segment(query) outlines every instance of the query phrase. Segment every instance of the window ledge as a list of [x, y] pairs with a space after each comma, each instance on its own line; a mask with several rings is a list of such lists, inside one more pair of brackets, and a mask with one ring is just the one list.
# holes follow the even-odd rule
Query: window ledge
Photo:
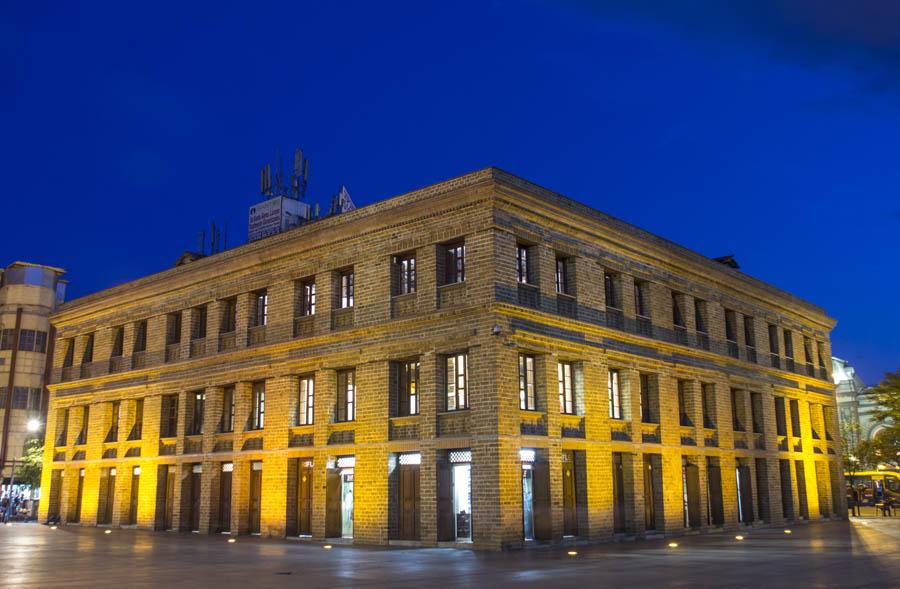
[[397, 425], [401, 425], [412, 424], [418, 423], [421, 419], [420, 413], [415, 415], [395, 416], [390, 417], [391, 422]]

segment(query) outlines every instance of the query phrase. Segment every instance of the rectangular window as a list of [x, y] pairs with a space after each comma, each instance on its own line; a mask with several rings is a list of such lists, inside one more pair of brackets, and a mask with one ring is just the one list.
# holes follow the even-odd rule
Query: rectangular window
[[[134, 407], [135, 411], [134, 416], [134, 423], [129, 438], [131, 440], [140, 440], [142, 436], [143, 415], [144, 401], [143, 399], [136, 399]], [[176, 411], [177, 409], [177, 397], [176, 399]]]
[[556, 292], [560, 294], [571, 295], [569, 272], [569, 259], [562, 257], [556, 257], [556, 276], [555, 280], [556, 284]]
[[819, 341], [820, 342], [816, 342], [817, 351], [818, 359], [818, 364], [819, 368], [824, 369], [826, 368], [825, 360], [824, 343]]
[[147, 337], [147, 320], [136, 322], [135, 327], [135, 333], [133, 350], [134, 354], [146, 351]]
[[611, 308], [620, 309], [620, 300], [618, 286], [618, 278], [615, 274], [605, 271], [603, 276], [604, 280], [605, 306]]
[[299, 387], [299, 397], [297, 425], [313, 425], [314, 419], [315, 382], [313, 377], [309, 376], [300, 378]]
[[192, 403], [191, 420], [188, 435], [198, 435], [203, 433], [203, 426], [205, 402], [205, 392], [201, 390], [190, 393], [191, 403]]
[[745, 345], [749, 348], [755, 348], [755, 332], [754, 321], [752, 317], [744, 315], [744, 333]]
[[335, 421], [340, 422], [355, 421], [356, 396], [355, 377], [355, 369], [337, 371], [337, 389], [336, 412]]
[[118, 442], [118, 430], [121, 408], [120, 401], [114, 401], [110, 403], [110, 425], [106, 440], [106, 442]]
[[267, 325], [267, 315], [268, 299], [266, 290], [262, 290], [252, 293], [252, 303], [251, 322], [250, 327], [261, 327]]
[[446, 408], [448, 411], [459, 410], [468, 408], [467, 363], [467, 353], [460, 353], [452, 355], [446, 357], [446, 365], [445, 369], [446, 379]]
[[316, 305], [316, 285], [314, 277], [300, 281], [300, 307], [299, 311], [301, 316], [311, 316], [315, 315]]
[[82, 422], [81, 429], [76, 439], [75, 444], [78, 445], [82, 444], [86, 444], [87, 440], [87, 436], [89, 423], [90, 419], [90, 407], [86, 405], [82, 409]]
[[762, 408], [762, 394], [754, 392], [750, 394], [751, 406], [751, 418], [752, 428], [754, 433], [763, 433], [764, 431]]
[[736, 431], [741, 432], [745, 431], [744, 420], [743, 418], [745, 413], [744, 400], [743, 395], [737, 389], [731, 389], [731, 396], [732, 413], [733, 423], [733, 430]]
[[341, 272], [339, 276], [340, 280], [340, 308], [351, 308], [354, 306], [355, 290], [355, 276], [353, 270]]
[[681, 306], [679, 298], [679, 294], [672, 292], [672, 302], [673, 324], [675, 327], [679, 327], [683, 328], [686, 327], [684, 317]]
[[793, 346], [792, 331], [785, 329], [783, 333], [784, 333], [784, 353], [786, 358], [793, 360], [794, 356]]
[[124, 327], [121, 326], [113, 328], [113, 344], [111, 353], [111, 357], [120, 357], [123, 355], [124, 343]]
[[34, 352], [46, 353], [47, 332], [41, 331], [36, 331], [35, 340]]
[[725, 309], [725, 330], [726, 340], [730, 342], [737, 342], [737, 317], [735, 311], [729, 309]]
[[19, 387], [17, 386], [13, 388], [12, 409], [26, 409], [27, 407], [29, 396], [29, 391], [28, 387]]
[[43, 393], [41, 388], [29, 388], [29, 394], [28, 405], [27, 409], [34, 411], [40, 410]]
[[635, 313], [637, 317], [649, 318], [650, 314], [649, 307], [647, 303], [647, 295], [648, 283], [641, 281], [634, 281], [634, 295]]
[[75, 341], [74, 338], [70, 338], [65, 342], [66, 352], [63, 361], [63, 367], [65, 368], [72, 367], [74, 362]]
[[771, 354], [778, 356], [780, 352], [779, 348], [778, 329], [776, 325], [770, 324], [768, 326], [768, 331], [769, 347]]
[[533, 284], [532, 265], [530, 252], [531, 248], [524, 245], [517, 245], [516, 261], [517, 275], [517, 279], [520, 284]]
[[177, 433], [178, 405], [178, 394], [170, 394], [162, 396], [161, 409], [161, 414], [160, 437], [168, 438], [169, 437], [175, 437]]
[[15, 329], [3, 329], [0, 333], [0, 350], [11, 350], [14, 345]]
[[777, 435], [782, 436], [787, 436], [786, 414], [785, 401], [784, 397], [774, 397], [775, 406], [776, 428]]
[[572, 362], [558, 362], [558, 388], [560, 408], [560, 413], [565, 414], [575, 414]]
[[401, 416], [416, 415], [419, 413], [419, 397], [418, 393], [419, 371], [420, 365], [418, 360], [412, 360], [399, 363], [397, 366], [397, 383], [398, 387], [397, 394], [397, 415]]
[[18, 347], [19, 351], [33, 351], [35, 338], [35, 331], [27, 329], [20, 330], [19, 343]]
[[235, 332], [236, 326], [237, 302], [235, 297], [221, 300], [221, 318], [220, 333], [223, 334]]
[[640, 394], [640, 401], [641, 421], [644, 423], [657, 423], [658, 419], [655, 413], [653, 403], [651, 403], [651, 390], [650, 375], [646, 374], [640, 374], [639, 378]]
[[444, 284], [450, 284], [465, 282], [465, 247], [462, 243], [444, 246]]
[[233, 432], [234, 428], [235, 400], [235, 386], [228, 386], [223, 388], [223, 399], [222, 414], [220, 422], [220, 431], [224, 433]]
[[265, 425], [265, 381], [260, 381], [252, 384], [251, 422], [250, 429], [257, 430], [263, 429]]
[[799, 402], [795, 399], [791, 399], [789, 403], [790, 407], [791, 427], [791, 435], [794, 437], [801, 437], [801, 425], [799, 409]]
[[710, 383], [705, 383], [701, 385], [702, 405], [704, 428], [712, 429], [716, 428], [716, 408], [715, 385]]
[[686, 381], [679, 380], [677, 383], [677, 390], [679, 414], [679, 421], [681, 426], [692, 426], [691, 411], [689, 395], [688, 384]]
[[394, 263], [396, 275], [395, 280], [395, 289], [394, 294], [399, 295], [411, 294], [416, 292], [416, 259], [414, 255], [410, 254], [395, 256]]
[[207, 305], [203, 305], [198, 307], [194, 308], [193, 317], [194, 319], [192, 329], [192, 339], [202, 339], [207, 337]]
[[812, 341], [808, 337], [804, 336], [803, 340], [804, 350], [805, 363], [811, 368], [813, 366], [814, 360]]
[[82, 358], [82, 364], [90, 364], [93, 360], [94, 334], [92, 333], [86, 336], [86, 341], [84, 351]]
[[622, 410], [621, 395], [619, 377], [619, 371], [611, 368], [608, 372], [608, 390], [609, 412], [609, 417], [613, 419], [623, 419]]
[[694, 299], [695, 321], [695, 330], [700, 333], [707, 333], [706, 309], [706, 305], [705, 301], [698, 299]]
[[534, 356], [521, 354], [518, 356], [519, 372], [519, 386], [520, 408], [524, 410], [535, 410], [536, 408]]
[[167, 319], [167, 323], [166, 344], [171, 345], [176, 344], [181, 342], [182, 320], [182, 312], [177, 312], [168, 314]]

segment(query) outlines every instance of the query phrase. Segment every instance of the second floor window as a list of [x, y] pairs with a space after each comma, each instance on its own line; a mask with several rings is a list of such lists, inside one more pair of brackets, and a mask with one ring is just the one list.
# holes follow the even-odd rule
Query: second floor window
[[297, 420], [297, 425], [312, 425], [314, 422], [314, 412], [315, 386], [314, 377], [301, 377], [299, 383], [298, 415]]
[[398, 384], [397, 399], [398, 403], [397, 412], [398, 416], [417, 415], [419, 412], [419, 370], [420, 364], [418, 360], [401, 362], [398, 366], [397, 383]]
[[679, 296], [677, 293], [672, 293], [672, 305], [673, 325], [677, 328], [685, 328], [686, 326]]
[[450, 411], [464, 409], [468, 408], [467, 363], [467, 354], [462, 353], [451, 355], [446, 357], [445, 373], [446, 389], [446, 409]]
[[779, 350], [778, 329], [776, 325], [770, 324], [768, 326], [768, 333], [769, 345], [770, 353], [777, 356], [779, 354]]
[[299, 311], [301, 316], [311, 316], [315, 315], [316, 307], [316, 284], [313, 278], [301, 281], [300, 286], [300, 306]]
[[619, 377], [619, 371], [611, 368], [608, 373], [608, 388], [609, 410], [609, 417], [613, 419], [622, 419], [622, 407], [620, 386]]
[[167, 325], [166, 344], [169, 345], [180, 343], [181, 339], [182, 321], [182, 313], [180, 312], [170, 313], [167, 317]]
[[220, 431], [224, 433], [233, 432], [234, 428], [235, 398], [234, 396], [235, 390], [235, 386], [228, 386], [223, 389], [223, 397], [222, 414], [220, 422]]
[[250, 429], [257, 430], [263, 429], [265, 425], [265, 382], [255, 382], [252, 386], [251, 413]]
[[416, 292], [416, 260], [413, 254], [407, 254], [395, 257], [395, 294], [400, 295], [412, 294]]
[[337, 372], [337, 387], [336, 404], [335, 421], [340, 422], [355, 421], [356, 399], [355, 370], [349, 370], [341, 370]]
[[716, 408], [715, 385], [710, 383], [705, 383], [701, 385], [701, 397], [703, 424], [704, 428], [714, 429], [716, 426]]
[[345, 271], [340, 274], [340, 308], [351, 308], [354, 306], [355, 286], [355, 276], [353, 270], [349, 271]]
[[689, 398], [690, 393], [688, 389], [688, 383], [684, 381], [678, 380], [677, 385], [678, 404], [679, 412], [679, 422], [681, 426], [691, 426], [693, 425], [690, 413], [691, 414]]
[[725, 330], [726, 340], [730, 342], [737, 342], [737, 317], [735, 311], [726, 308], [725, 313]]
[[113, 340], [113, 344], [111, 353], [111, 357], [120, 357], [123, 355], [124, 343], [124, 328], [120, 326], [115, 328], [114, 327]]
[[129, 440], [139, 440], [142, 436], [143, 417], [144, 399], [138, 399], [134, 401], [134, 420], [131, 432], [129, 436]]
[[787, 436], [785, 397], [776, 396], [774, 399], [775, 407], [776, 429], [776, 434], [780, 436]]
[[147, 339], [147, 320], [136, 322], [135, 327], [134, 347], [132, 352], [139, 353], [146, 351]]
[[465, 281], [465, 246], [461, 243], [444, 246], [444, 269], [443, 284], [451, 284], [460, 283]]
[[251, 327], [259, 327], [267, 325], [267, 312], [268, 302], [267, 291], [263, 290], [252, 293], [252, 300]]
[[221, 317], [220, 334], [231, 333], [235, 331], [236, 327], [237, 302], [236, 298], [232, 297], [221, 301]]
[[567, 414], [575, 414], [575, 407], [572, 362], [559, 362], [557, 374], [558, 378], [558, 388], [560, 407], [560, 413]]
[[794, 358], [793, 344], [792, 333], [790, 330], [784, 330], [784, 353], [786, 358], [790, 359]]
[[178, 396], [174, 394], [162, 396], [161, 407], [160, 437], [175, 437], [177, 432], [178, 404]]
[[522, 284], [533, 284], [533, 281], [531, 269], [531, 264], [530, 247], [523, 245], [518, 245], [516, 256], [517, 281]]
[[744, 327], [745, 345], [750, 348], [755, 348], [755, 335], [754, 322], [752, 317], [744, 315]]
[[556, 259], [556, 274], [555, 278], [556, 290], [557, 294], [571, 295], [570, 289], [569, 268], [568, 258], [558, 257]]
[[202, 339], [207, 337], [207, 306], [205, 305], [194, 308], [193, 318], [192, 333], [191, 335], [192, 339]]
[[535, 380], [535, 368], [534, 364], [535, 358], [531, 355], [520, 354], [518, 358], [519, 366], [519, 387], [520, 409], [527, 410], [536, 410]]
[[82, 364], [90, 364], [93, 360], [94, 335], [93, 333], [86, 336], [86, 341], [84, 351], [82, 358]]
[[73, 366], [74, 360], [75, 342], [74, 338], [67, 339], [66, 348], [66, 352], [63, 361], [63, 367], [66, 368]]
[[605, 303], [606, 307], [617, 309], [621, 309], [620, 305], [617, 281], [616, 276], [609, 272], [604, 272], [604, 283]]
[[695, 328], [698, 333], [707, 333], [706, 310], [706, 303], [699, 299], [694, 299], [695, 321]]
[[636, 316], [645, 318], [649, 317], [649, 307], [646, 298], [647, 283], [640, 281], [634, 281], [634, 296], [635, 312]]
[[190, 394], [192, 403], [191, 420], [188, 435], [197, 435], [203, 433], [203, 426], [205, 403], [205, 391], [196, 391]]

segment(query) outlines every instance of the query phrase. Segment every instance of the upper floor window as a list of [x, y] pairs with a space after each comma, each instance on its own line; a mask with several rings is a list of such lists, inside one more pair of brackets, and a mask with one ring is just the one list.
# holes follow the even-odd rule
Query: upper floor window
[[93, 362], [94, 335], [93, 333], [86, 335], [86, 341], [84, 351], [82, 358], [82, 364], [88, 364]]
[[356, 401], [355, 370], [350, 369], [348, 370], [339, 370], [336, 375], [337, 387], [335, 421], [340, 422], [355, 421]]
[[780, 436], [786, 436], [787, 434], [785, 398], [783, 397], [777, 396], [774, 397], [775, 407], [776, 429], [776, 434]]
[[339, 275], [340, 287], [340, 308], [351, 308], [354, 306], [355, 288], [355, 276], [353, 270], [342, 271]]
[[811, 340], [808, 337], [804, 336], [803, 340], [805, 361], [808, 365], [812, 366], [814, 362], [813, 349]]
[[265, 425], [265, 381], [253, 382], [252, 389], [251, 416], [250, 429], [257, 430], [263, 429]]
[[192, 331], [191, 335], [192, 339], [202, 339], [207, 337], [207, 305], [203, 305], [194, 308], [193, 313], [193, 318]]
[[395, 285], [394, 294], [399, 295], [411, 294], [416, 292], [416, 257], [412, 254], [406, 254], [404, 255], [395, 256], [394, 260], [395, 274]]
[[162, 396], [161, 405], [160, 437], [175, 437], [177, 433], [178, 401], [178, 397], [175, 393]]
[[300, 377], [297, 425], [312, 425], [314, 421], [315, 382], [312, 376]]
[[687, 382], [680, 379], [677, 383], [677, 388], [679, 415], [679, 422], [681, 426], [692, 426], [690, 402], [690, 393]]
[[267, 325], [268, 298], [266, 289], [252, 293], [251, 327], [259, 327]]
[[73, 366], [74, 360], [75, 342], [74, 338], [69, 338], [66, 342], [66, 352], [63, 361], [63, 367], [66, 368]]
[[744, 333], [745, 345], [749, 348], [755, 348], [755, 332], [754, 321], [752, 317], [744, 315]]
[[793, 343], [792, 332], [786, 329], [784, 331], [784, 351], [785, 357], [789, 359], [793, 359], [794, 357]]
[[825, 350], [824, 343], [818, 340], [816, 343], [818, 359], [818, 366], [823, 369], [826, 367], [825, 360]]
[[565, 414], [575, 414], [576, 409], [574, 395], [573, 368], [572, 362], [558, 362], [557, 371], [558, 389], [560, 408], [560, 413]]
[[115, 358], [123, 356], [124, 342], [124, 326], [113, 327], [113, 343], [110, 356]]
[[647, 299], [647, 292], [649, 285], [645, 282], [636, 280], [634, 283], [634, 296], [635, 312], [636, 316], [646, 318], [650, 317], [650, 311]]
[[237, 303], [236, 296], [221, 300], [221, 316], [220, 333], [224, 334], [234, 332], [236, 328], [237, 308]]
[[737, 317], [735, 311], [729, 309], [725, 309], [725, 332], [726, 340], [730, 342], [737, 342]]
[[608, 390], [609, 412], [609, 417], [615, 419], [622, 419], [622, 403], [619, 378], [619, 371], [611, 368], [608, 372]]
[[235, 400], [234, 394], [235, 390], [235, 386], [226, 386], [223, 390], [223, 398], [222, 413], [220, 423], [220, 431], [224, 433], [234, 432]]
[[135, 332], [133, 352], [136, 353], [144, 352], [146, 350], [147, 340], [147, 320], [143, 320], [135, 323]]
[[679, 294], [672, 292], [672, 304], [673, 326], [684, 328], [686, 327]]
[[14, 340], [15, 338], [15, 329], [3, 329], [0, 333], [0, 350], [12, 350], [15, 344]]
[[769, 348], [771, 353], [775, 355], [779, 355], [779, 348], [778, 329], [776, 325], [770, 324], [768, 326], [768, 330]]
[[166, 345], [173, 345], [181, 342], [182, 320], [182, 311], [167, 314], [166, 341]]
[[706, 305], [705, 301], [698, 299], [694, 299], [695, 321], [695, 328], [697, 332], [706, 333], [707, 329]]
[[301, 316], [311, 316], [315, 315], [316, 307], [316, 283], [314, 278], [309, 278], [301, 281], [299, 286], [300, 290], [299, 312]]
[[654, 394], [651, 388], [651, 384], [650, 375], [642, 372], [639, 376], [640, 412], [641, 421], [644, 423], [658, 423], [658, 402], [655, 402], [650, 396]]
[[535, 359], [533, 355], [520, 354], [518, 358], [520, 409], [527, 410], [536, 410], [535, 378]]
[[446, 357], [445, 371], [446, 391], [446, 409], [450, 411], [464, 409], [468, 408], [467, 363], [467, 353], [458, 353]]
[[191, 403], [191, 419], [188, 430], [188, 435], [197, 435], [203, 433], [203, 427], [205, 403], [205, 392], [201, 390], [190, 393]]
[[[22, 351], [46, 353], [47, 334], [45, 331], [26, 329], [21, 329], [19, 333], [18, 350]], [[0, 349], [5, 350], [9, 350], [13, 348], [15, 333], [15, 329], [3, 329], [0, 338]]]
[[516, 250], [516, 258], [517, 280], [520, 284], [534, 284], [532, 265], [531, 247], [519, 244]]
[[456, 243], [443, 246], [443, 262], [444, 268], [443, 277], [443, 284], [451, 284], [465, 282], [465, 247], [463, 243]]
[[556, 273], [555, 280], [557, 293], [572, 296], [573, 294], [572, 283], [570, 273], [570, 268], [571, 262], [569, 258], [563, 257], [556, 257]]
[[711, 383], [705, 383], [701, 385], [701, 399], [703, 423], [703, 428], [716, 428], [716, 402], [715, 385]]
[[608, 272], [603, 273], [604, 283], [605, 305], [608, 307], [615, 309], [620, 309], [620, 301], [617, 276], [615, 274]]
[[[134, 402], [134, 416], [132, 429], [129, 435], [129, 440], [140, 440], [142, 436], [143, 415], [144, 401], [143, 399], [136, 399]], [[176, 416], [177, 414], [177, 396], [176, 398]], [[173, 426], [173, 432], [174, 430], [174, 424]]]
[[420, 364], [418, 360], [402, 361], [396, 365], [397, 375], [397, 389], [396, 393], [397, 405], [397, 416], [417, 415], [419, 412], [419, 372]]

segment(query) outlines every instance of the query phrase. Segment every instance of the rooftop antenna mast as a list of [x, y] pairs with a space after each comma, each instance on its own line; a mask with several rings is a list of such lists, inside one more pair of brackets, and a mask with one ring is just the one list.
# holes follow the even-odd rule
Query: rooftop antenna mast
[[290, 197], [301, 200], [305, 198], [308, 183], [309, 165], [308, 159], [304, 158], [303, 149], [297, 148], [294, 154], [293, 170], [291, 178]]

